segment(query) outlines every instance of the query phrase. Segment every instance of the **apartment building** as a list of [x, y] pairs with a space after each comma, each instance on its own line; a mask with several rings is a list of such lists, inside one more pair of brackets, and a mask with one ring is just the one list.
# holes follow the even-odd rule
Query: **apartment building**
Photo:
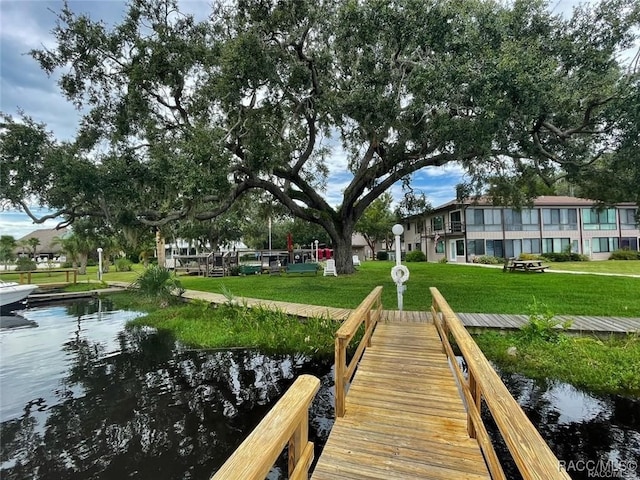
[[428, 261], [439, 261], [444, 258], [451, 262], [473, 262], [474, 258], [485, 255], [499, 257], [516, 257], [522, 253], [540, 254], [550, 252], [563, 252], [569, 245], [572, 252], [583, 254], [594, 260], [603, 260], [609, 258], [610, 253], [622, 247], [638, 251], [640, 242], [640, 227], [635, 220], [637, 206], [632, 203], [622, 203], [609, 208], [597, 209], [595, 201], [567, 196], [542, 196], [535, 200], [532, 207], [519, 209], [493, 205], [486, 199], [448, 202], [425, 214], [404, 219], [404, 251], [421, 250], [426, 254]]

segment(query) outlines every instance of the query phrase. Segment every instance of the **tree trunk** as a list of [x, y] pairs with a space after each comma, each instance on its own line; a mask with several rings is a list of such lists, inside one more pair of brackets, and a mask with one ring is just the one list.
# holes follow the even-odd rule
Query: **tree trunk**
[[353, 265], [352, 248], [352, 237], [353, 229], [344, 228], [336, 238], [332, 238], [334, 245], [334, 257], [336, 264], [336, 269], [338, 274], [352, 274], [355, 270]]
[[161, 233], [159, 229], [156, 232], [156, 251], [158, 263], [158, 267], [166, 268], [166, 261], [165, 238]]
[[80, 260], [80, 265], [78, 273], [81, 275], [86, 275], [87, 264], [88, 258], [88, 254], [79, 254]]

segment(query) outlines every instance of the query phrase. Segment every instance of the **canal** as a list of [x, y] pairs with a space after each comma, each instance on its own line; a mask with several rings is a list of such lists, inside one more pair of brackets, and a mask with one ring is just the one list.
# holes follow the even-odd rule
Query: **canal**
[[[297, 354], [271, 354], [250, 350], [190, 350], [178, 345], [171, 336], [144, 328], [126, 329], [125, 324], [140, 313], [114, 310], [107, 300], [92, 300], [38, 307], [21, 312], [21, 318], [0, 331], [0, 478], [5, 479], [208, 479], [268, 411], [299, 374], [308, 373], [321, 377], [321, 388], [312, 406], [310, 434], [319, 454], [332, 426], [333, 410], [332, 359], [316, 359]], [[600, 471], [600, 478], [640, 479], [637, 469], [627, 468], [640, 458], [640, 400], [615, 396], [595, 396], [556, 382], [539, 382], [517, 375], [502, 375], [503, 380], [562, 462], [574, 470], [569, 473], [575, 479], [597, 478], [587, 465], [625, 466], [628, 470]], [[282, 458], [268, 477], [273, 480], [284, 478], [285, 462]]]

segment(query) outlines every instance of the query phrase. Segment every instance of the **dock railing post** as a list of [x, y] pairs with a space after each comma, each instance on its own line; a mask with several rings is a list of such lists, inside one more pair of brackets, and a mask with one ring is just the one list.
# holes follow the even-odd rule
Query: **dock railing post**
[[[288, 474], [289, 478], [292, 478], [295, 470], [299, 463], [303, 459], [303, 455], [308, 445], [308, 429], [309, 415], [308, 410], [305, 410], [301, 416], [299, 423], [288, 443]], [[308, 471], [308, 464], [305, 469]]]
[[345, 339], [336, 336], [335, 345], [335, 413], [336, 417], [343, 417], [345, 412], [345, 380], [346, 356]]
[[[477, 381], [473, 373], [470, 370], [468, 373], [468, 387], [476, 409], [479, 412], [481, 412], [481, 393], [480, 386]], [[470, 438], [477, 438], [477, 433], [472, 418], [470, 414], [470, 407], [467, 410], [467, 430]]]

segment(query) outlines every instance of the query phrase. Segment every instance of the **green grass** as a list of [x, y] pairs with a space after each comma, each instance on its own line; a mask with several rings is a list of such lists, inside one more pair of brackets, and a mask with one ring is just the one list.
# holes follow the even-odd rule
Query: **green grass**
[[[405, 310], [428, 310], [431, 300], [428, 288], [433, 285], [440, 290], [455, 311], [483, 313], [524, 313], [534, 299], [545, 304], [556, 314], [593, 315], [640, 317], [640, 278], [544, 273], [503, 273], [501, 269], [485, 268], [474, 266], [422, 263], [409, 263], [410, 277], [404, 297]], [[219, 278], [181, 277], [183, 288], [221, 293], [223, 288], [229, 290], [233, 295], [319, 305], [355, 308], [376, 285], [383, 285], [383, 305], [391, 310], [397, 307], [396, 288], [390, 277], [391, 262], [365, 262], [356, 274], [333, 277], [307, 275], [275, 276], [261, 275]]]
[[172, 306], [162, 309], [154, 309], [145, 317], [137, 319], [129, 323], [129, 327], [140, 325], [147, 325], [163, 331], [170, 331], [181, 343], [198, 348], [256, 348], [266, 352], [296, 352], [319, 356], [332, 355], [334, 348], [334, 338], [336, 323], [328, 319], [312, 318], [302, 320], [279, 312], [261, 308], [221, 305], [214, 308], [205, 302], [198, 301], [185, 304]]
[[[468, 265], [439, 264], [421, 262], [407, 264], [411, 272], [404, 298], [404, 307], [408, 310], [428, 310], [431, 300], [428, 289], [433, 285], [438, 288], [456, 312], [523, 314], [534, 299], [545, 304], [556, 314], [640, 317], [640, 278], [550, 273], [503, 273], [501, 269], [486, 268]], [[356, 274], [325, 278], [321, 275], [283, 275], [279, 276], [257, 275], [239, 277], [209, 278], [183, 276], [179, 277], [184, 288], [220, 293], [225, 289], [238, 296], [349, 308], [356, 307], [375, 286], [383, 285], [383, 305], [391, 310], [397, 307], [396, 288], [390, 277], [391, 262], [364, 262]], [[636, 265], [635, 261], [553, 263], [551, 268], [597, 268], [601, 271], [625, 270], [630, 265]], [[108, 272], [102, 277], [106, 281], [118, 281], [133, 282], [144, 268], [140, 265], [134, 265], [134, 272]], [[33, 279], [39, 283], [64, 281], [64, 274], [37, 274]], [[89, 283], [97, 280], [96, 267], [89, 267], [87, 275], [79, 276], [79, 283]], [[15, 279], [17, 274], [3, 274], [2, 279]]]
[[640, 261], [636, 260], [610, 260], [606, 261], [572, 262], [550, 262], [551, 269], [560, 271], [563, 270], [575, 272], [600, 273], [606, 273], [640, 275]]
[[[535, 379], [556, 379], [593, 392], [640, 396], [640, 337], [633, 335], [621, 338], [613, 336], [605, 341], [589, 336], [577, 337], [561, 335], [557, 341], [525, 340], [519, 332], [504, 334], [496, 332], [487, 332], [473, 336], [483, 352], [504, 371], [511, 373], [517, 372]], [[517, 351], [516, 355], [507, 355], [507, 348], [516, 346]]]

